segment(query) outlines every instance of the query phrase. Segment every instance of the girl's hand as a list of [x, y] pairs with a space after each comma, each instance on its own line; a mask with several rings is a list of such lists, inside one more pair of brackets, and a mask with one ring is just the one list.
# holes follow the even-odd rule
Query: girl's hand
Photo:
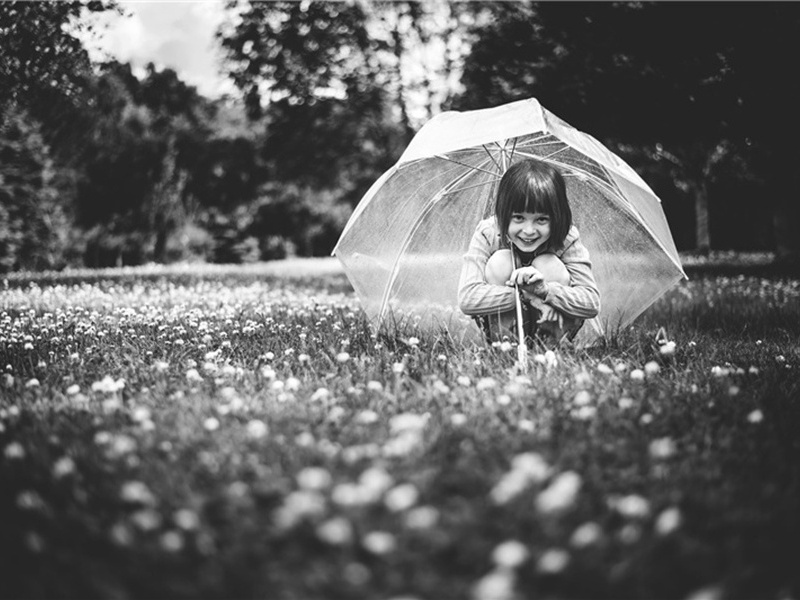
[[510, 275], [506, 285], [511, 286], [517, 285], [522, 286], [532, 285], [539, 281], [544, 281], [544, 276], [535, 267], [529, 266], [515, 269]]
[[541, 298], [545, 298], [548, 292], [547, 285], [541, 272], [534, 267], [529, 266], [516, 269], [510, 275], [506, 285], [509, 286], [519, 285], [524, 291], [531, 295]]
[[552, 321], [558, 323], [559, 328], [563, 328], [563, 317], [561, 313], [548, 304], [543, 303], [542, 305], [538, 307], [541, 313], [541, 317], [537, 320], [537, 324], [541, 324], [545, 322]]

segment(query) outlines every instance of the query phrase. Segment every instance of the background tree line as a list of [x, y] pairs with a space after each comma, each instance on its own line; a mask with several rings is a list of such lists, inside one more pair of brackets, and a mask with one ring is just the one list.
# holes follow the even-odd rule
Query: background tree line
[[800, 221], [797, 180], [798, 81], [792, 74], [800, 43], [800, 6], [794, 3], [596, 3], [232, 2], [225, 7], [231, 18], [217, 33], [226, 54], [225, 71], [241, 92], [241, 99], [204, 97], [172, 71], [151, 66], [138, 78], [127, 63], [92, 64], [78, 39], [69, 33], [87, 11], [120, 10], [110, 2], [5, 2], [0, 9], [0, 270], [59, 268], [69, 264], [94, 266], [187, 260], [236, 262], [328, 253], [361, 194], [397, 159], [418, 126], [440, 110], [481, 108], [533, 96], [558, 116], [601, 140], [631, 163], [661, 197], [679, 249], [776, 250], [779, 261], [797, 262]]

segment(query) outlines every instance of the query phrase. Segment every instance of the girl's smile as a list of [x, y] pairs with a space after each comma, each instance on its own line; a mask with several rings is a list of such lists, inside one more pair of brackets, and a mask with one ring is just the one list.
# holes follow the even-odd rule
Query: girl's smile
[[528, 253], [533, 252], [547, 242], [550, 237], [550, 218], [547, 214], [541, 213], [522, 212], [520, 213], [514, 212], [511, 217], [508, 228], [508, 238], [521, 252]]

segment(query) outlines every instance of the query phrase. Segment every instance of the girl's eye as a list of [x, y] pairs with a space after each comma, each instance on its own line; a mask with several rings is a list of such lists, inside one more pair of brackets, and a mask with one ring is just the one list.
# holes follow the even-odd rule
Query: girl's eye
[[512, 214], [512, 220], [518, 222], [523, 221], [524, 219], [523, 215], [518, 214], [514, 214], [513, 216]]
[[548, 223], [550, 219], [546, 216], [542, 216], [544, 217], [539, 217], [537, 220], [539, 223], [544, 224]]

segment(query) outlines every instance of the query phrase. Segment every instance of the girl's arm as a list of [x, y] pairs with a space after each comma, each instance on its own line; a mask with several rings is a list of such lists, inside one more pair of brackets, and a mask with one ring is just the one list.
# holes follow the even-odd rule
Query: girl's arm
[[600, 295], [592, 271], [589, 252], [580, 240], [576, 239], [564, 252], [560, 257], [570, 275], [570, 285], [564, 285], [553, 282], [547, 282], [546, 293], [542, 298], [547, 303], [566, 315], [582, 319], [589, 319], [598, 315], [600, 308]]
[[459, 284], [458, 299], [460, 308], [463, 313], [470, 316], [476, 316], [508, 311], [515, 309], [514, 289], [503, 285], [493, 285], [486, 282], [484, 273], [487, 262], [494, 249], [493, 238], [496, 234], [493, 227], [480, 224], [476, 230], [472, 238], [467, 254], [465, 254]]

